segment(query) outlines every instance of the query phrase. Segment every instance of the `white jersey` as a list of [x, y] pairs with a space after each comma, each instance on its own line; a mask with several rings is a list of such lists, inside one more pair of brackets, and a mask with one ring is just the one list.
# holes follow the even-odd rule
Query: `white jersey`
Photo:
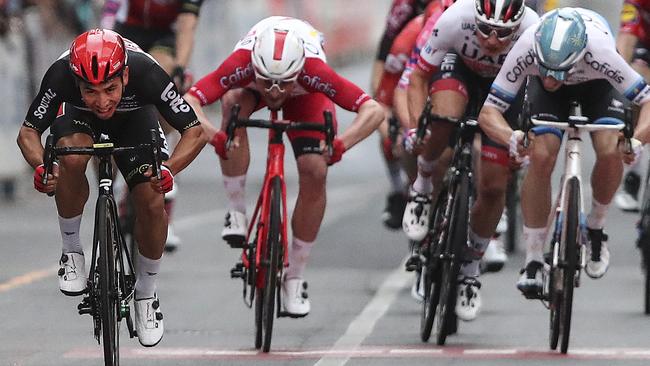
[[297, 32], [304, 42], [305, 52], [305, 57], [319, 58], [326, 63], [326, 58], [323, 46], [324, 42], [324, 37], [322, 33], [317, 30], [310, 24], [306, 21], [294, 18], [282, 16], [272, 16], [262, 20], [254, 25], [249, 31], [246, 36], [239, 41], [235, 46], [234, 51], [241, 49], [252, 50], [254, 44], [256, 39], [256, 34], [271, 26], [275, 26], [282, 29], [293, 30]]
[[418, 60], [418, 67], [429, 72], [440, 66], [446, 52], [455, 52], [461, 57], [464, 63], [470, 70], [483, 77], [493, 77], [497, 75], [508, 53], [524, 30], [537, 22], [539, 18], [535, 11], [529, 8], [525, 10], [521, 24], [513, 37], [513, 41], [497, 55], [487, 55], [480, 45], [476, 35], [475, 4], [475, 0], [459, 0], [441, 15], [436, 24], [430, 37], [420, 52], [420, 56]]
[[[650, 99], [650, 89], [640, 75], [629, 66], [616, 50], [615, 41], [611, 30], [605, 19], [596, 12], [580, 8], [575, 8], [585, 21], [587, 37], [587, 44], [584, 56], [568, 73], [564, 83], [568, 85], [573, 85], [596, 79], [605, 79], [617, 90], [627, 98], [637, 104], [642, 104]], [[502, 68], [493, 83], [485, 104], [497, 108], [503, 113], [509, 108], [522, 84], [528, 75], [539, 76], [539, 70], [534, 51], [535, 32], [537, 25], [525, 31], [509, 53]]]

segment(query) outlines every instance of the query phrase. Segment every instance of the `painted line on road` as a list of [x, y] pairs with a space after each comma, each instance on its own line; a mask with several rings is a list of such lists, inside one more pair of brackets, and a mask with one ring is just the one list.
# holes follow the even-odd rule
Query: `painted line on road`
[[[380, 191], [377, 185], [370, 187], [366, 184], [357, 184], [353, 185], [339, 186], [329, 190], [327, 194], [330, 201], [330, 206], [336, 208], [340, 212], [348, 212], [355, 206], [359, 206], [367, 202], [372, 196]], [[188, 231], [200, 226], [217, 222], [225, 216], [226, 209], [216, 209], [183, 217], [178, 219], [174, 223], [174, 228], [178, 232]], [[0, 293], [9, 291], [20, 287], [25, 286], [56, 274], [59, 267], [57, 264], [56, 266], [31, 271], [0, 283]], [[329, 225], [336, 217], [326, 215], [322, 227]], [[287, 202], [291, 203], [295, 201], [296, 195], [287, 197]], [[346, 204], [346, 210], [341, 211], [341, 207], [336, 206]], [[251, 207], [248, 211], [252, 211]]]
[[[403, 348], [367, 346], [358, 347], [354, 349], [340, 348], [293, 350], [286, 349], [273, 351], [266, 353], [255, 350], [234, 350], [199, 348], [168, 348], [160, 346], [153, 348], [120, 347], [120, 355], [121, 359], [200, 359], [221, 360], [225, 359], [248, 360], [304, 360], [329, 357], [344, 360], [363, 358], [432, 358], [477, 359], [488, 360], [503, 359], [526, 360], [576, 359], [587, 360], [650, 360], [650, 349], [607, 348], [603, 349], [572, 349], [565, 355], [558, 352], [545, 349], [519, 348], [484, 348], [478, 349], [459, 347], [427, 348], [407, 347]], [[64, 354], [64, 358], [75, 359], [100, 359], [104, 356], [101, 347], [74, 349]]]

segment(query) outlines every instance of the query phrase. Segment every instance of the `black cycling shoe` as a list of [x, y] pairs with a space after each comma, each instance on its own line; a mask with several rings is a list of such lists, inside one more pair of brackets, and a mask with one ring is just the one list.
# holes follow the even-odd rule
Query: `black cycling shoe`
[[543, 281], [542, 277], [542, 273], [544, 265], [540, 262], [536, 261], [532, 261], [527, 264], [525, 268], [520, 271], [521, 276], [517, 282], [517, 287], [527, 299], [538, 299], [542, 298]]
[[404, 212], [406, 206], [407, 198], [403, 193], [399, 192], [394, 192], [388, 195], [387, 200], [386, 206], [382, 214], [382, 220], [385, 226], [390, 229], [395, 230], [402, 228], [402, 220]]

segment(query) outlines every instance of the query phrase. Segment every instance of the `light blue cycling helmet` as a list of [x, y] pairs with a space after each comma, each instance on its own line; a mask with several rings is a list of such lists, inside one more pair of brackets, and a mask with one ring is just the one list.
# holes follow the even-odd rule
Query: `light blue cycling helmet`
[[578, 61], [582, 59], [586, 50], [587, 40], [586, 27], [584, 21], [579, 13], [575, 9], [569, 8], [559, 8], [542, 17], [541, 22], [537, 28], [535, 34], [535, 38], [534, 49], [538, 64], [541, 77], [549, 76], [561, 81], [565, 80], [567, 73]]

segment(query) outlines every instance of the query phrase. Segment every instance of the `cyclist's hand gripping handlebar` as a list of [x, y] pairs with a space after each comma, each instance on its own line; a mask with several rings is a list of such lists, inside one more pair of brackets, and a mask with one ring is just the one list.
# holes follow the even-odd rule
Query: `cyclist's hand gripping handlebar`
[[416, 139], [415, 146], [419, 146], [422, 144], [427, 131], [427, 127], [430, 121], [430, 117], [432, 106], [431, 102], [428, 100], [425, 106], [423, 111], [418, 120], [416, 135]]
[[[44, 171], [41, 180], [42, 187], [47, 186], [48, 180], [49, 175], [52, 175], [56, 157], [54, 149], [54, 137], [51, 133], [46, 140], [44, 152], [43, 157], [43, 165]], [[55, 192], [53, 191], [51, 192], [47, 192], [48, 197], [54, 196]]]

